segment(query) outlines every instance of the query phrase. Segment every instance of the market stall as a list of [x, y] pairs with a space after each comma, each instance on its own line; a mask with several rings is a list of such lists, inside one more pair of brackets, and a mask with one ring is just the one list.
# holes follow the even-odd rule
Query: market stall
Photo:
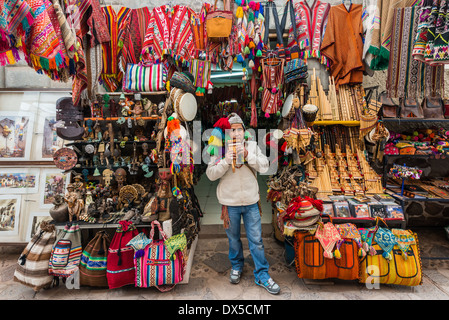
[[[246, 134], [245, 139], [257, 139], [265, 149], [273, 152], [273, 173], [267, 181], [267, 199], [272, 205], [272, 224], [276, 238], [292, 250], [299, 277], [312, 279], [335, 278], [351, 280], [359, 279], [359, 268], [376, 263], [382, 271], [396, 263], [397, 279], [403, 279], [402, 269], [416, 271], [408, 282], [382, 276], [382, 282], [416, 286], [422, 280], [416, 234], [407, 230], [402, 201], [386, 193], [381, 174], [372, 167], [382, 157], [383, 145], [392, 136], [380, 116], [394, 109], [394, 105], [385, 102], [375, 88], [363, 88], [363, 78], [377, 70], [388, 70], [387, 97], [397, 96], [404, 100], [401, 117], [421, 116], [405, 98], [417, 98], [427, 94], [442, 95], [443, 72], [440, 64], [446, 62], [441, 54], [429, 54], [428, 46], [443, 53], [447, 45], [419, 35], [427, 31], [427, 23], [415, 24], [429, 4], [403, 1], [392, 4], [385, 0], [332, 4], [321, 2], [287, 1], [282, 4], [283, 15], [278, 14], [276, 2], [232, 1], [205, 3], [196, 11], [186, 5], [168, 4], [134, 9], [88, 1], [9, 0], [2, 5], [0, 64], [13, 64], [22, 57], [30, 67], [56, 81], [72, 81], [71, 97], [60, 98], [56, 103], [57, 135], [67, 142], [53, 155], [54, 163], [64, 174], [72, 173], [64, 191], [54, 197], [50, 224], [45, 223], [26, 248], [15, 275], [17, 280], [36, 289], [49, 286], [50, 282], [80, 274], [80, 284], [113, 288], [130, 285], [168, 290], [188, 276], [202, 215], [194, 190], [203, 165], [195, 160], [195, 148], [215, 156], [227, 145], [226, 128], [220, 120], [232, 112], [239, 114], [250, 129], [262, 128], [270, 132], [262, 136]], [[50, 254], [49, 267], [41, 270], [44, 275], [37, 283], [27, 278], [27, 254], [44, 238]], [[202, 122], [201, 129], [212, 128], [214, 133], [205, 141], [194, 141], [193, 123], [196, 119]], [[413, 51], [401, 50], [414, 38]], [[157, 249], [164, 250], [164, 257], [155, 257]], [[9, 124], [1, 123], [4, 136]], [[162, 276], [167, 269], [173, 278]], [[149, 259], [168, 263], [147, 263]], [[91, 281], [101, 277], [103, 282]]]

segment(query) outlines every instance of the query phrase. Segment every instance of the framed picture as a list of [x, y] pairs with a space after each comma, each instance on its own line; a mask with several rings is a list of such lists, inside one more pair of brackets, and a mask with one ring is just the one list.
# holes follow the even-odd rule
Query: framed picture
[[21, 195], [0, 195], [0, 237], [7, 235], [18, 235], [18, 226], [20, 219]]
[[64, 146], [65, 140], [61, 138], [57, 135], [56, 128], [56, 116], [46, 116], [44, 117], [39, 117], [39, 123], [38, 127], [44, 131], [36, 133], [36, 138], [35, 148], [33, 153], [36, 160], [53, 160], [53, 154], [58, 150]]
[[25, 112], [16, 112], [2, 111], [0, 114], [0, 161], [23, 160], [29, 160], [32, 141], [34, 122], [34, 114]]
[[41, 173], [40, 198], [40, 209], [49, 209], [53, 207], [54, 196], [58, 194], [64, 195], [66, 191], [66, 188], [70, 180], [70, 173], [64, 173], [58, 169], [43, 169]]
[[41, 222], [46, 221], [50, 221], [52, 220], [51, 216], [47, 213], [43, 212], [30, 212], [26, 236], [26, 240], [28, 243], [35, 234], [36, 233]]
[[39, 184], [40, 171], [39, 169], [20, 167], [15, 168], [0, 168], [0, 194], [23, 194], [36, 193], [38, 192]]

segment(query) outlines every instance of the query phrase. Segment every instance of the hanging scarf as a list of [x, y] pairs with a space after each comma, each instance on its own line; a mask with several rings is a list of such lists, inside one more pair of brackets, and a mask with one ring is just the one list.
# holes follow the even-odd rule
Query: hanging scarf
[[377, 226], [373, 226], [375, 227], [367, 228], [359, 228], [358, 230], [360, 234], [362, 243], [362, 247], [365, 252], [370, 252], [368, 253], [372, 256], [376, 254], [376, 251], [372, 245], [373, 239], [374, 241], [374, 236], [377, 230]]
[[114, 92], [121, 87], [123, 76], [123, 71], [120, 67], [123, 44], [124, 33], [126, 29], [131, 9], [123, 7], [117, 12], [110, 6], [101, 7], [108, 26], [108, 30], [111, 40], [110, 42], [102, 43], [103, 55], [103, 70], [101, 76], [101, 81], [106, 90], [110, 92]]
[[189, 7], [181, 5], [174, 5], [172, 12], [170, 34], [170, 49], [172, 50], [171, 55], [175, 62], [179, 65], [183, 63], [189, 64], [189, 62], [194, 55], [195, 50], [192, 30], [190, 26], [190, 15], [192, 11]]
[[350, 223], [344, 223], [346, 224], [341, 224], [335, 225], [335, 226], [339, 232], [342, 239], [337, 242], [337, 249], [335, 253], [335, 257], [340, 259], [341, 255], [339, 249], [346, 239], [350, 239], [354, 240], [357, 244], [359, 248], [359, 250], [358, 255], [362, 257], [366, 256], [366, 252], [362, 247], [362, 240], [361, 235], [359, 231], [354, 224]]
[[378, 227], [378, 229], [376, 233], [374, 238], [376, 242], [381, 248], [384, 251], [382, 255], [385, 259], [390, 260], [393, 258], [391, 254], [393, 247], [397, 244], [397, 240], [395, 235], [390, 230], [386, 228]]
[[322, 226], [320, 225], [317, 229], [315, 233], [315, 237], [319, 240], [324, 250], [324, 257], [331, 259], [334, 257], [332, 251], [337, 242], [341, 239], [340, 233], [336, 228], [333, 223], [329, 222]]
[[169, 51], [170, 45], [170, 8], [165, 5], [153, 8], [150, 22], [146, 31], [142, 51], [142, 60], [147, 64], [151, 64], [161, 62], [165, 53]]
[[71, 28], [67, 20], [63, 9], [60, 5], [59, 0], [52, 0], [53, 5], [58, 22], [61, 32], [61, 34], [67, 54], [69, 58], [74, 58], [77, 51], [76, 43], [76, 35]]
[[68, 22], [70, 26], [76, 33], [77, 37], [83, 38], [87, 34], [89, 30], [89, 26], [87, 22], [88, 18], [89, 18], [87, 14], [91, 6], [91, 0], [64, 0], [66, 5], [65, 5]]
[[412, 232], [408, 230], [398, 229], [393, 229], [391, 230], [394, 235], [395, 235], [397, 242], [397, 244], [402, 253], [403, 258], [406, 259], [408, 258], [407, 252], [409, 249], [411, 245], [415, 245], [416, 241], [414, 236]]
[[75, 64], [76, 72], [72, 82], [72, 101], [74, 106], [79, 106], [82, 92], [88, 87], [88, 79], [86, 63], [85, 58], [84, 48], [85, 44], [83, 44], [82, 39], [78, 37], [78, 45], [77, 60]]

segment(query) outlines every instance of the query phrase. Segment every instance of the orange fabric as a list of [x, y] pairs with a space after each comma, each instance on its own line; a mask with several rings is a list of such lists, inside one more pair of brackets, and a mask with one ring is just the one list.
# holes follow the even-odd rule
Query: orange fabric
[[307, 232], [296, 232], [294, 238], [295, 262], [296, 271], [299, 278], [314, 279], [319, 279], [336, 278], [344, 280], [355, 280], [359, 278], [359, 271], [358, 248], [357, 243], [351, 239], [346, 239], [340, 248], [341, 259], [334, 258], [330, 259], [324, 257], [324, 251], [318, 239], [313, 235]]
[[362, 60], [363, 44], [362, 36], [363, 32], [363, 27], [361, 18], [362, 12], [362, 4], [351, 4], [349, 12], [343, 4], [335, 6], [331, 7], [329, 14], [328, 22], [321, 46], [321, 54], [327, 57], [330, 63], [330, 75], [335, 78], [335, 82], [337, 89], [340, 85], [352, 83], [362, 83], [363, 79], [364, 64]]

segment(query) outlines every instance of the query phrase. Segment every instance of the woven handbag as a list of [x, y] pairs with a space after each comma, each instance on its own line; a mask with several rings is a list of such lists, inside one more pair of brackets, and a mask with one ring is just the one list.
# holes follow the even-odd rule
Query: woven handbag
[[233, 22], [233, 13], [230, 9], [230, 0], [224, 0], [224, 10], [217, 10], [217, 0], [215, 0], [213, 11], [209, 12], [206, 17], [206, 30], [208, 39], [212, 41], [216, 41], [220, 42], [231, 34]]
[[165, 90], [166, 78], [167, 75], [163, 64], [159, 63], [151, 66], [147, 66], [136, 64], [127, 64], [126, 74], [124, 74], [123, 85], [123, 91], [128, 92], [154, 92], [161, 91]]
[[82, 254], [79, 268], [80, 272], [80, 284], [83, 285], [95, 287], [108, 287], [107, 276], [107, 257], [110, 241], [108, 234], [103, 229], [102, 231], [97, 232], [93, 239], [88, 243]]
[[[175, 285], [183, 280], [185, 269], [185, 265], [183, 252], [181, 250], [177, 250], [171, 253], [165, 244], [168, 239], [163, 231], [161, 226], [157, 220], [151, 222], [151, 228], [149, 240], [151, 241], [150, 244], [146, 246], [142, 255], [140, 256], [136, 256], [134, 261], [135, 267], [135, 286], [144, 288], [151, 287], [155, 287], [159, 290], [164, 292], [173, 289]], [[155, 230], [155, 226], [157, 226], [162, 239], [155, 239], [154, 234]]]
[[48, 263], [56, 237], [55, 227], [44, 220], [40, 225], [38, 230], [23, 251], [18, 261], [18, 264], [14, 273], [14, 281], [30, 287], [35, 291], [39, 291], [39, 290], [50, 286], [53, 278], [48, 272]]
[[119, 225], [116, 230], [108, 250], [107, 263], [107, 277], [108, 285], [110, 289], [118, 288], [127, 285], [134, 284], [135, 279], [134, 264], [134, 249], [126, 244], [139, 233], [134, 224], [129, 221], [119, 221]]
[[67, 223], [63, 230], [59, 232], [55, 243], [52, 249], [51, 256], [49, 262], [49, 274], [58, 277], [68, 278], [70, 276], [78, 269], [82, 252], [81, 241], [81, 232], [78, 223]]
[[189, 69], [190, 73], [194, 76], [194, 80], [193, 85], [198, 88], [196, 90], [196, 95], [203, 96], [210, 81], [211, 73], [211, 60], [192, 59]]
[[[422, 284], [422, 268], [418, 241], [417, 234], [410, 230], [392, 229], [378, 227], [371, 243], [371, 254], [365, 256], [360, 263], [360, 276], [359, 281], [366, 284], [371, 283], [389, 284], [409, 286], [416, 286]], [[383, 219], [377, 218], [376, 226], [380, 220], [386, 225]]]

